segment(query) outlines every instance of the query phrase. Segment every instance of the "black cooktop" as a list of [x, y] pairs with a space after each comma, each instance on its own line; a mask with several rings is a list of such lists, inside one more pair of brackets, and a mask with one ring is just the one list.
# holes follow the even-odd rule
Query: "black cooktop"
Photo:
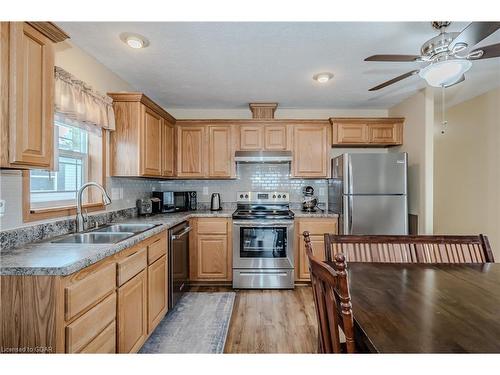
[[256, 219], [276, 220], [281, 219], [294, 219], [294, 213], [289, 210], [238, 210], [233, 213], [232, 217], [236, 219], [249, 219], [247, 220]]

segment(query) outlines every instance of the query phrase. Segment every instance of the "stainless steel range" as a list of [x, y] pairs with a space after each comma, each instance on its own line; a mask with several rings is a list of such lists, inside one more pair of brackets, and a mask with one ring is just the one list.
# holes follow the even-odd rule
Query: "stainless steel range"
[[293, 232], [293, 223], [294, 214], [289, 208], [289, 194], [285, 192], [237, 192], [237, 208], [233, 215], [233, 288], [265, 289], [289, 289], [294, 287]]

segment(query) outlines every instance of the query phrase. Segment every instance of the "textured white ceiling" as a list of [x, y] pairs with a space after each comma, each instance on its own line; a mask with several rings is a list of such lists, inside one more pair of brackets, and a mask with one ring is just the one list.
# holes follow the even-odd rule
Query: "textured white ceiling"
[[[247, 103], [255, 101], [275, 101], [288, 108], [390, 108], [426, 85], [417, 75], [376, 92], [368, 92], [369, 88], [422, 65], [422, 63], [387, 63], [363, 62], [364, 58], [373, 54], [418, 54], [422, 43], [436, 34], [428, 22], [397, 22], [269, 23], [219, 23], [167, 22], [157, 23], [87, 22], [60, 22], [60, 26], [70, 35], [73, 42], [138, 89], [168, 108], [247, 108]], [[474, 62], [465, 82], [450, 90], [450, 101], [459, 102], [500, 86], [500, 58]], [[142, 34], [150, 40], [150, 47], [140, 50], [133, 50], [120, 41], [119, 36], [123, 31]], [[314, 73], [331, 71], [336, 76], [329, 83], [322, 85], [312, 80]], [[484, 45], [500, 42], [500, 30], [479, 44]], [[460, 31], [468, 24], [461, 22], [451, 24], [449, 31]]]

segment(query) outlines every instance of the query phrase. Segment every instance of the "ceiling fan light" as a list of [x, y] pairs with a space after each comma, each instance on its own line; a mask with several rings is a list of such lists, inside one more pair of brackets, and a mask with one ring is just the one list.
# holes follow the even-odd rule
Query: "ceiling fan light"
[[463, 59], [451, 59], [432, 63], [420, 70], [419, 75], [426, 80], [429, 85], [435, 87], [446, 87], [458, 81], [462, 76], [466, 72], [471, 68], [472, 64], [470, 61]]

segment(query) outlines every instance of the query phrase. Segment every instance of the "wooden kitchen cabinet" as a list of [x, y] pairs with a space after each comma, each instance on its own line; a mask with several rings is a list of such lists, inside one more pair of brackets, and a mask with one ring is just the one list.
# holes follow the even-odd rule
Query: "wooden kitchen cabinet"
[[0, 340], [0, 347], [47, 348], [47, 353], [97, 353], [134, 352], [138, 351], [147, 338], [166, 314], [168, 306], [167, 281], [168, 277], [167, 258], [167, 237], [164, 231], [68, 276], [0, 276], [1, 293], [0, 322], [4, 328]]
[[206, 160], [207, 150], [206, 133], [207, 129], [205, 126], [191, 125], [177, 126], [177, 145], [178, 149], [177, 162], [177, 176], [182, 177], [201, 178], [206, 176]]
[[264, 126], [259, 124], [254, 125], [241, 125], [239, 130], [240, 132], [240, 142], [239, 149], [243, 151], [259, 151], [264, 149]]
[[331, 118], [330, 121], [332, 125], [332, 145], [341, 147], [350, 146], [375, 147], [379, 147], [401, 145], [403, 142], [403, 128], [404, 118]]
[[142, 105], [144, 121], [143, 122], [143, 128], [141, 131], [142, 136], [141, 141], [141, 145], [142, 157], [140, 158], [141, 162], [141, 175], [150, 176], [162, 176], [162, 138], [163, 120], [160, 115], [148, 107]]
[[286, 125], [266, 125], [264, 129], [264, 149], [271, 151], [279, 151], [288, 149], [288, 142], [287, 129]]
[[164, 254], [160, 259], [158, 259], [152, 264], [148, 266], [148, 332], [151, 333], [157, 326], [166, 314], [168, 306], [168, 294], [167, 263], [167, 258]]
[[239, 126], [240, 138], [239, 150], [246, 151], [269, 151], [288, 150], [288, 137], [286, 124], [278, 124], [260, 123], [253, 125], [244, 124]]
[[138, 351], [145, 341], [148, 335], [147, 326], [148, 321], [147, 312], [147, 277], [145, 269], [138, 274], [118, 289], [117, 324], [118, 322], [118, 338], [117, 340], [119, 353], [133, 353]]
[[293, 177], [310, 178], [325, 178], [329, 176], [330, 146], [330, 142], [329, 138], [330, 132], [328, 124], [318, 123], [313, 124], [304, 124], [294, 125], [293, 132], [293, 164], [292, 162]]
[[190, 239], [190, 280], [195, 282], [212, 281], [232, 281], [232, 237], [230, 220], [225, 218], [198, 218], [192, 220], [191, 225], [193, 229]]
[[162, 129], [162, 149], [161, 153], [162, 157], [162, 177], [171, 177], [175, 176], [175, 130], [174, 125], [165, 120], [164, 119]]
[[218, 178], [225, 177], [230, 177], [233, 175], [234, 165], [234, 152], [232, 134], [232, 126], [226, 125], [222, 125], [218, 126], [209, 126], [208, 129], [209, 144], [208, 173], [208, 177], [214, 177]]
[[54, 44], [67, 38], [66, 34], [52, 23], [42, 22], [31, 23], [25, 22], [0, 22], [0, 135], [0, 167], [23, 169], [36, 168], [49, 169], [53, 168], [54, 162], [53, 142], [54, 114]]
[[110, 170], [112, 176], [159, 177], [172, 177], [174, 173], [174, 152], [175, 146], [173, 142], [173, 127], [176, 120], [167, 112], [142, 93], [136, 92], [121, 92], [119, 93], [107, 93], [113, 100], [113, 106], [115, 114], [115, 131], [110, 132]]
[[309, 231], [313, 250], [313, 254], [321, 260], [325, 260], [324, 241], [324, 233], [338, 233], [338, 222], [336, 218], [295, 218], [296, 238], [296, 249], [295, 258], [296, 280], [299, 281], [310, 281], [308, 258], [306, 252], [304, 240], [302, 235], [304, 231]]

